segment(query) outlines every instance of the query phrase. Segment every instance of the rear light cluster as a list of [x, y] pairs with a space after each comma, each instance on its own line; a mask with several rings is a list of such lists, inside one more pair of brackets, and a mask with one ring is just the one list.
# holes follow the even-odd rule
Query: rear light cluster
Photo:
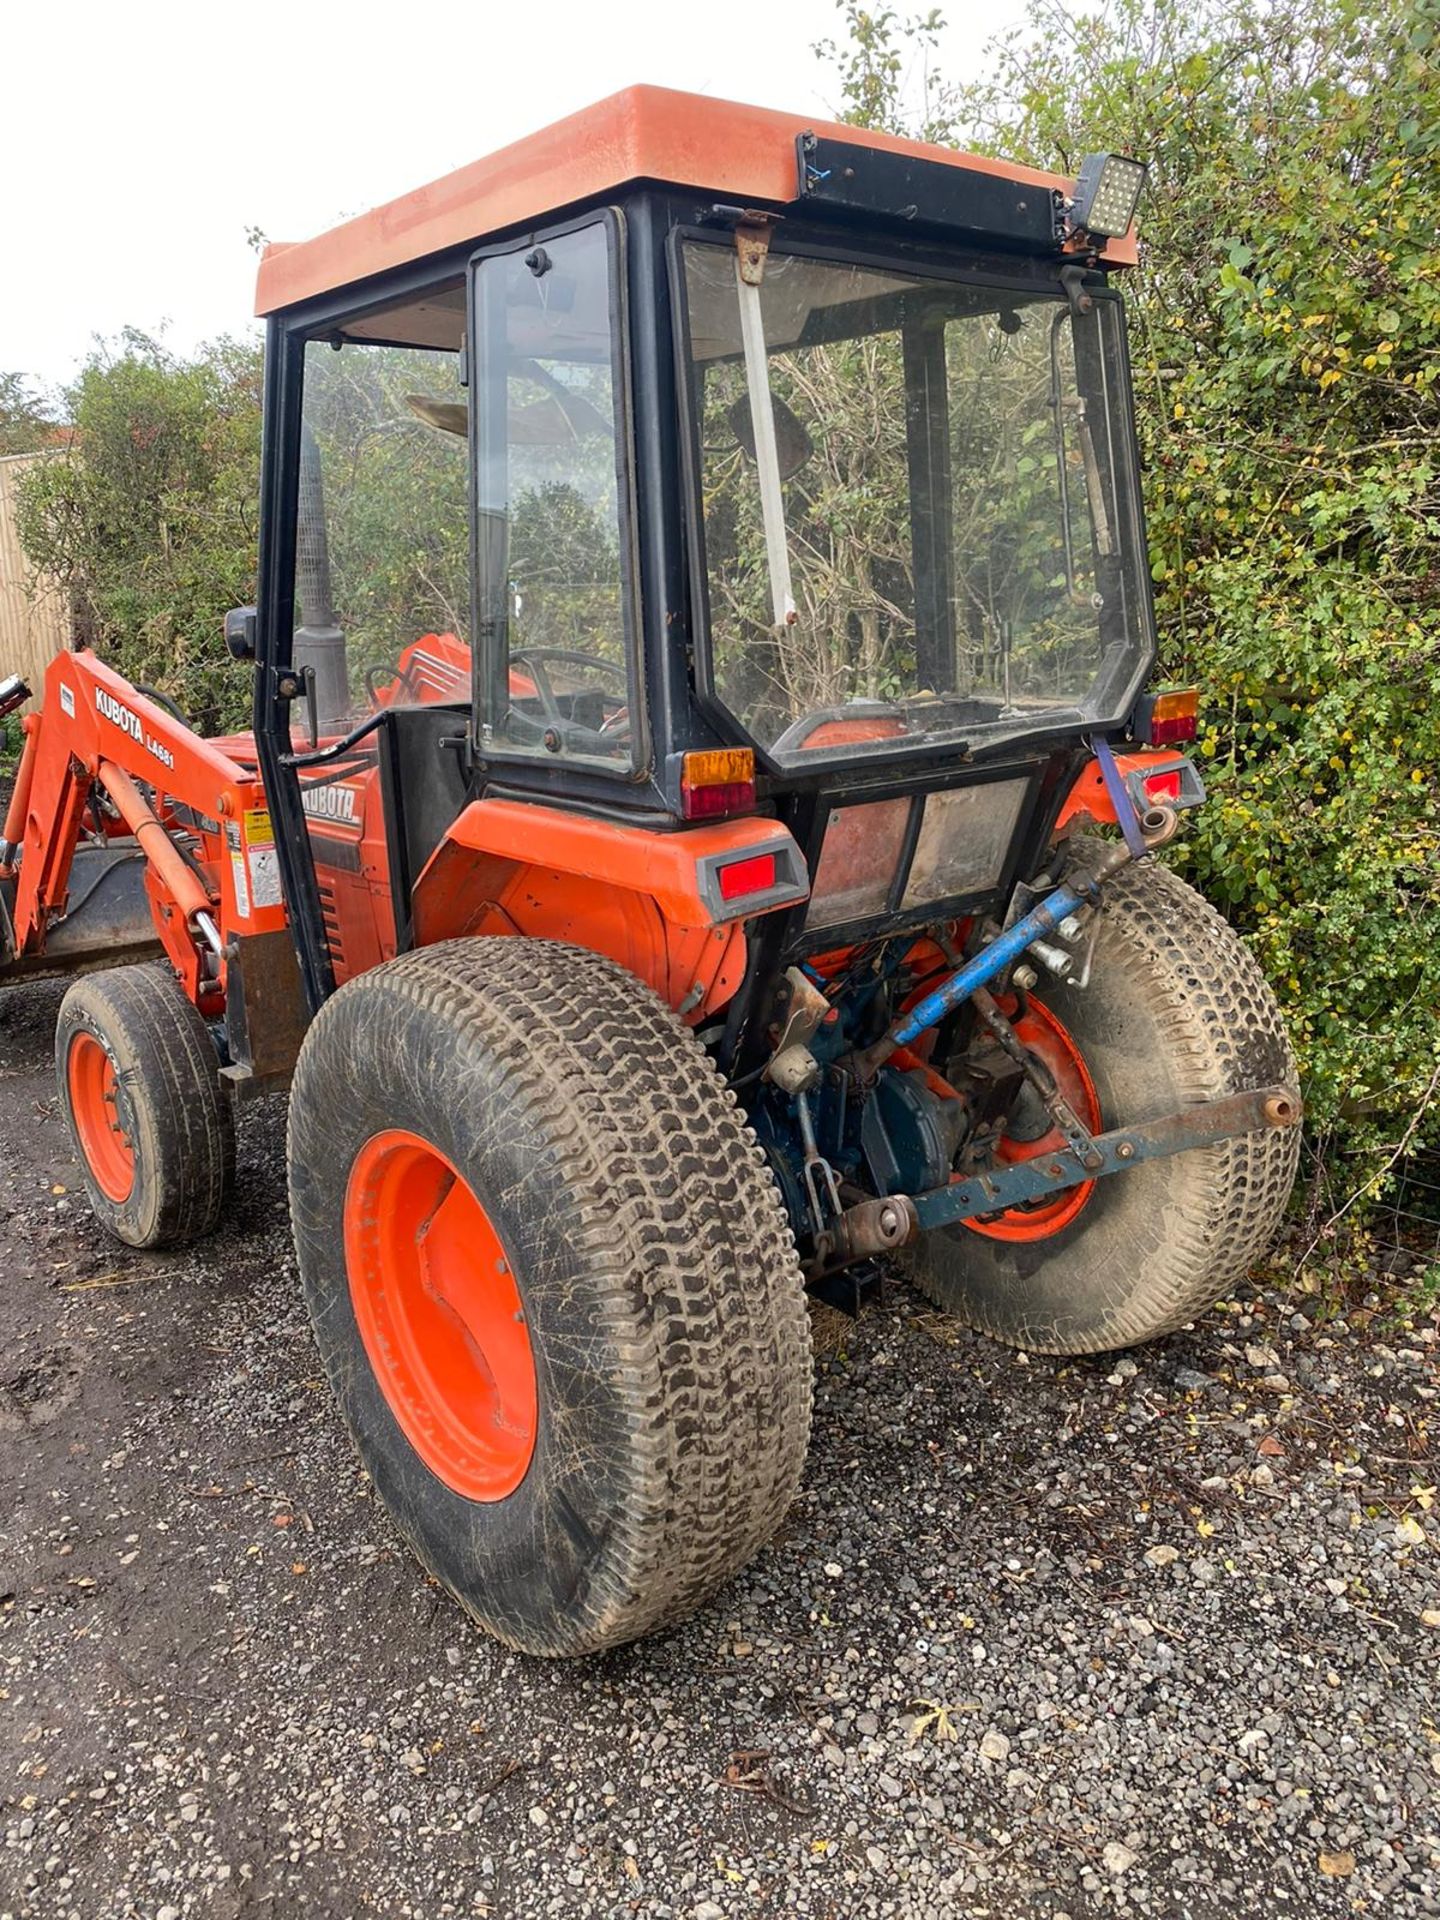
[[1136, 739], [1157, 748], [1193, 741], [1197, 734], [1199, 690], [1195, 688], [1166, 690], [1142, 696], [1135, 709], [1131, 730]]
[[682, 817], [687, 820], [717, 818], [751, 810], [756, 799], [754, 751], [748, 748], [728, 748], [687, 753], [683, 758], [680, 789]]
[[[808, 875], [798, 845], [784, 829], [756, 821], [753, 830], [721, 830], [712, 837], [739, 842], [699, 856], [695, 868], [698, 896], [715, 926], [804, 901], [808, 893]], [[696, 837], [702, 845], [709, 836], [703, 832]]]
[[1176, 755], [1156, 768], [1132, 764], [1124, 777], [1127, 791], [1136, 808], [1142, 811], [1159, 806], [1184, 809], [1201, 805], [1205, 798], [1205, 788], [1198, 771], [1189, 760]]

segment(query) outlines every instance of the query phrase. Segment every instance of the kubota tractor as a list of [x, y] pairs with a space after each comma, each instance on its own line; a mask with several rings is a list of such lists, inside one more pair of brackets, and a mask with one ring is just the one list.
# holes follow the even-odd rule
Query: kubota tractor
[[1203, 791], [1189, 760], [1194, 694], [1145, 691], [1155, 651], [1121, 292], [1142, 168], [1118, 155], [1090, 158], [1076, 181], [837, 125], [636, 88], [314, 241], [266, 252], [257, 303], [268, 322], [259, 604], [227, 618], [230, 652], [254, 663], [254, 734], [203, 740], [173, 707], [77, 649], [49, 668], [0, 845], [0, 978], [74, 969], [58, 1022], [58, 1081], [97, 1216], [131, 1246], [175, 1244], [214, 1226], [233, 1174], [233, 1102], [289, 1084], [289, 1182], [299, 1268], [328, 1378], [374, 1482], [421, 1559], [494, 1634], [535, 1653], [578, 1654], [661, 1628], [704, 1600], [775, 1531], [799, 1482], [812, 1403], [805, 1289], [859, 1296], [885, 1258], [944, 1310], [1017, 1347], [1079, 1354], [1147, 1339], [1194, 1317], [1265, 1250], [1290, 1191], [1298, 1151], [1296, 1074], [1274, 1003], [1246, 947], [1155, 855]]

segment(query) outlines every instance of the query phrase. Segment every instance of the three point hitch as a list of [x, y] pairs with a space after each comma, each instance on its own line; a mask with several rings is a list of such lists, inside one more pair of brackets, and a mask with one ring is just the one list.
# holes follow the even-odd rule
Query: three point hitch
[[806, 1044], [827, 1009], [823, 996], [810, 987], [803, 1013], [792, 996], [791, 1015], [766, 1074], [795, 1100], [806, 1149], [806, 1189], [816, 1227], [813, 1277], [861, 1258], [895, 1250], [928, 1231], [1050, 1199], [1066, 1189], [1164, 1157], [1240, 1135], [1299, 1125], [1300, 1101], [1286, 1086], [1264, 1087], [1193, 1105], [1161, 1118], [1095, 1135], [1089, 1131], [1044, 1066], [1028, 1054], [988, 989], [1037, 943], [1074, 931], [1074, 915], [1098, 905], [1104, 884], [1125, 866], [1167, 844], [1177, 830], [1176, 814], [1166, 806], [1140, 813], [1129, 798], [1107, 742], [1093, 744], [1123, 832], [1088, 871], [1073, 875], [1000, 933], [899, 1019], [877, 1040], [837, 1064], [859, 1087], [872, 1087], [887, 1061], [968, 1001], [1000, 1047], [1014, 1058], [1066, 1143], [1054, 1152], [984, 1169], [913, 1195], [899, 1192], [841, 1207], [837, 1178], [816, 1148], [807, 1099], [822, 1070]]

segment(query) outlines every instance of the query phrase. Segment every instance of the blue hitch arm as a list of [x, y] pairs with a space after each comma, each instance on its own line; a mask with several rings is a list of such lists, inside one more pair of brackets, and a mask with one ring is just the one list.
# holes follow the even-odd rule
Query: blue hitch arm
[[1134, 857], [1127, 842], [1118, 842], [1108, 848], [1094, 870], [1060, 886], [913, 1007], [881, 1039], [855, 1056], [862, 1079], [868, 1080], [899, 1046], [906, 1046], [995, 979], [1035, 941], [1055, 931], [1062, 922], [1081, 907], [1095, 901], [1102, 883]]

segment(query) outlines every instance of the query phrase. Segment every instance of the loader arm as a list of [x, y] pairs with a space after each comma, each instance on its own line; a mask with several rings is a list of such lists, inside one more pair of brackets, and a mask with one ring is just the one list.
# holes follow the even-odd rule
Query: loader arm
[[152, 930], [191, 1000], [209, 1017], [225, 1011], [233, 966], [247, 943], [257, 936], [288, 936], [266, 800], [257, 773], [150, 700], [89, 651], [60, 653], [47, 668], [41, 712], [28, 718], [22, 762], [6, 824], [0, 887], [11, 921], [9, 964], [17, 969], [43, 958], [78, 903], [71, 896], [77, 849], [127, 848], [144, 863], [144, 884]]

